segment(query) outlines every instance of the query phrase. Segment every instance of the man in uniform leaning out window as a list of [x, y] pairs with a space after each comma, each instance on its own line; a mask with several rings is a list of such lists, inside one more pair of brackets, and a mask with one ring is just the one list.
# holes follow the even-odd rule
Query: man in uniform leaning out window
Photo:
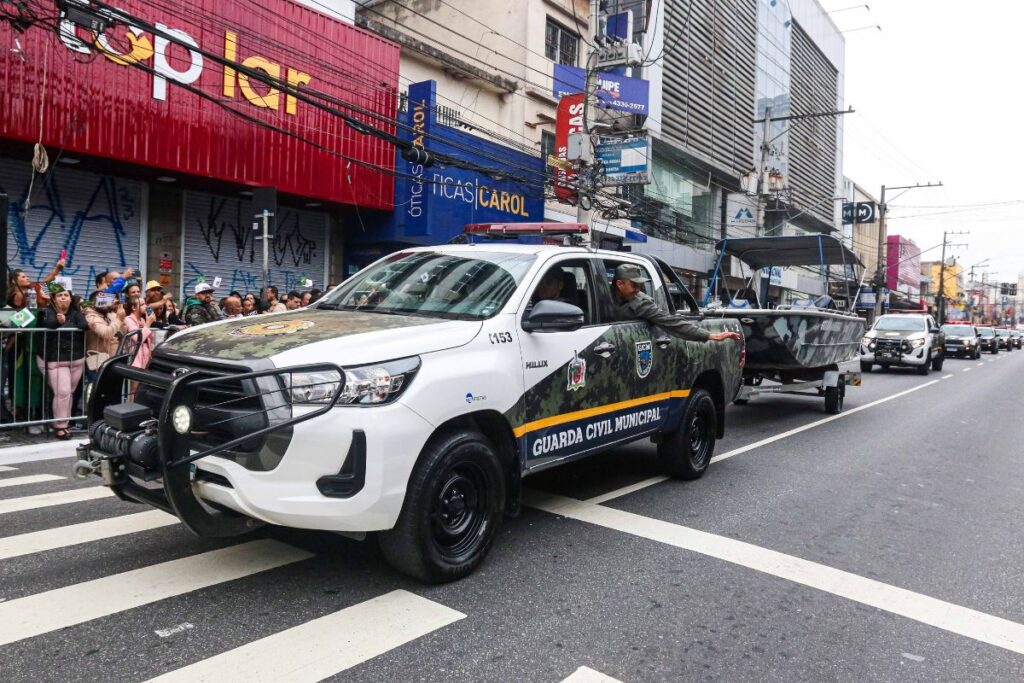
[[642, 291], [642, 285], [650, 281], [639, 266], [632, 264], [621, 264], [615, 269], [612, 287], [616, 315], [619, 320], [644, 320], [663, 329], [673, 335], [689, 341], [707, 341], [742, 340], [741, 334], [734, 331], [711, 333], [681, 316], [663, 311], [652, 298]]

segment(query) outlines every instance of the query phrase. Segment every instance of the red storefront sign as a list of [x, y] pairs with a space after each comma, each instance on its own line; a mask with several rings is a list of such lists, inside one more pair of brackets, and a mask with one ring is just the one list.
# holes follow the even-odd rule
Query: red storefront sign
[[[568, 140], [570, 134], [578, 133], [583, 131], [584, 97], [582, 93], [563, 96], [559, 102], [556, 113], [555, 155], [558, 159], [567, 160]], [[560, 200], [566, 201], [575, 200], [578, 193], [573, 188], [579, 172], [575, 169], [570, 170], [556, 167], [555, 172], [554, 190], [556, 197]]]
[[[119, 20], [98, 35], [64, 21], [59, 37], [41, 25], [17, 35], [22, 51], [0, 51], [0, 137], [43, 143], [53, 149], [114, 159], [176, 172], [258, 186], [274, 186], [282, 193], [384, 209], [393, 206], [394, 147], [381, 139], [358, 132], [339, 117], [219, 62], [219, 57], [281, 80], [293, 87], [330, 96], [337, 107], [363, 124], [394, 133], [400, 48], [387, 40], [286, 0], [184, 0], [161, 4], [127, 0], [115, 3], [122, 11], [170, 36]], [[10, 24], [0, 21], [0, 45], [15, 45]], [[211, 102], [187, 87], [214, 98]], [[271, 130], [260, 122], [288, 131]], [[54, 2], [51, 16], [59, 15]]]

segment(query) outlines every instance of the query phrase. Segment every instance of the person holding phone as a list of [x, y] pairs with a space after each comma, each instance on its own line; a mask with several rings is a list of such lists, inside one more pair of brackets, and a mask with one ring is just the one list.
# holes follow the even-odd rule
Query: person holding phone
[[134, 349], [135, 353], [132, 363], [132, 367], [146, 368], [151, 359], [154, 339], [151, 327], [155, 321], [155, 315], [146, 312], [144, 303], [139, 296], [128, 297], [126, 305], [125, 328], [125, 334], [131, 334], [137, 330], [141, 331], [141, 339], [135, 339], [133, 343], [129, 348]]

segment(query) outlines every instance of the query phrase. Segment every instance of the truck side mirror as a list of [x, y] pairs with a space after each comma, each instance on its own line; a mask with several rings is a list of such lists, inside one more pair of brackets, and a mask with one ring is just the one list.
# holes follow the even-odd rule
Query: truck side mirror
[[573, 331], [580, 328], [584, 323], [584, 311], [573, 304], [555, 300], [540, 300], [524, 316], [521, 326], [525, 331], [532, 332]]

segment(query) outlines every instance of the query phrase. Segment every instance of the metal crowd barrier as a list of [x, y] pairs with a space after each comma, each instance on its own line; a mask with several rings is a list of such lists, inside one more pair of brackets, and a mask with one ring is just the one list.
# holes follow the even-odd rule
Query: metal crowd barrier
[[[3, 352], [0, 367], [0, 429], [40, 426], [67, 421], [70, 428], [76, 421], [84, 425], [86, 417], [86, 404], [93, 377], [87, 377], [85, 358], [72, 359], [70, 350], [76, 342], [66, 338], [72, 336], [79, 337], [81, 346], [85, 347], [85, 333], [80, 330], [24, 328], [0, 328], [0, 348]], [[70, 414], [65, 417], [54, 416], [54, 396], [66, 392], [70, 393]], [[47, 344], [57, 344], [58, 354], [55, 359], [45, 363], [44, 355]], [[62, 358], [61, 350], [64, 345], [68, 349]]]

